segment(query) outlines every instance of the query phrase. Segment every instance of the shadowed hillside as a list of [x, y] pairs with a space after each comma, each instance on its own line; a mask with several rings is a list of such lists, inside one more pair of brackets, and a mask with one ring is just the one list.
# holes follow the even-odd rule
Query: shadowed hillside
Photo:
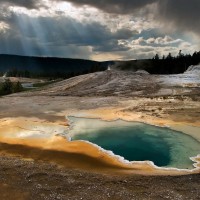
[[107, 69], [108, 65], [113, 63], [111, 62], [99, 62], [87, 60], [77, 59], [60, 58], [46, 57], [29, 57], [25, 56], [7, 55], [0, 55], [0, 73], [3, 74], [7, 72], [9, 77], [10, 76], [35, 77], [61, 77], [66, 78], [71, 77], [75, 75], [84, 74], [91, 72], [100, 71]]

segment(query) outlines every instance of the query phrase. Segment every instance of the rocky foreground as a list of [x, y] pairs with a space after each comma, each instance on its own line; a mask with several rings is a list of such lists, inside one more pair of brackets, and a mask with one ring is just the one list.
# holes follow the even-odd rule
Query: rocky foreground
[[140, 200], [158, 199], [196, 200], [200, 199], [200, 174], [196, 175], [181, 176], [145, 176], [133, 175], [115, 176], [103, 175], [81, 171], [61, 168], [49, 163], [37, 162], [21, 160], [20, 158], [7, 157], [1, 156], [0, 159], [0, 188], [1, 200], [45, 200], [43, 199], [52, 200], [58, 199], [63, 200], [82, 200], [80, 199], [89, 200], [104, 200], [108, 199], [115, 200], [133, 200], [131, 199]]

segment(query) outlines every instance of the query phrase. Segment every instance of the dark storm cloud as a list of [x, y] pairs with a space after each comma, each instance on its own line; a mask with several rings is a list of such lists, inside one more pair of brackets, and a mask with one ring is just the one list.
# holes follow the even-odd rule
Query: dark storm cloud
[[144, 6], [155, 2], [158, 0], [97, 0], [69, 0], [69, 2], [70, 2], [77, 5], [87, 5], [98, 8], [107, 12], [111, 13], [128, 14], [137, 9], [140, 8], [144, 7]]
[[[151, 38], [165, 37], [166, 32], [160, 28], [150, 27], [146, 27], [145, 22], [140, 33], [130, 30], [130, 25], [115, 31], [111, 31], [112, 26], [111, 22], [102, 23], [100, 18], [99, 22], [94, 22], [89, 14], [87, 20], [74, 19], [60, 14], [49, 16], [40, 16], [39, 7], [44, 6], [41, 0], [0, 0], [0, 21], [3, 21], [9, 27], [0, 33], [0, 53], [9, 53], [18, 54], [58, 56], [87, 58], [95, 53], [107, 53], [120, 54], [123, 50], [125, 58], [131, 52], [130, 59], [133, 55], [136, 57], [151, 57], [155, 52], [156, 47], [175, 46], [179, 44], [171, 44], [149, 43], [145, 41]], [[167, 28], [176, 27], [178, 35], [175, 39], [182, 37], [180, 33], [187, 31], [193, 32], [200, 36], [200, 16], [199, 12], [200, 8], [200, 0], [140, 0], [78, 0], [51, 0], [48, 2], [70, 2], [77, 7], [85, 5], [97, 8], [113, 15], [104, 15], [118, 18], [118, 15], [130, 15], [130, 17], [124, 16], [127, 20], [134, 18], [137, 22], [134, 13], [141, 9], [144, 11], [142, 17], [145, 21], [149, 15], [145, 15], [150, 11], [154, 15], [154, 19], [165, 24]], [[26, 7], [28, 9], [38, 9], [38, 15], [32, 17], [25, 14], [18, 14], [21, 12], [15, 12], [6, 5]], [[137, 39], [141, 36], [144, 41], [137, 46], [137, 49], [134, 48], [134, 43], [131, 47], [130, 42]], [[50, 11], [52, 5], [47, 3], [46, 5]], [[155, 4], [147, 8], [147, 5]], [[128, 44], [122, 44], [121, 40]]]
[[59, 17], [55, 18], [51, 17], [42, 17], [34, 18], [28, 17], [22, 14], [20, 15], [15, 15], [12, 17], [13, 23], [14, 30], [18, 30], [23, 37], [33, 38], [37, 37], [38, 40], [42, 42], [46, 41], [47, 44], [51, 44], [59, 46], [62, 46], [71, 44], [75, 44], [79, 46], [97, 46], [95, 47], [101, 46], [101, 50], [103, 46], [107, 46], [112, 44], [114, 50], [117, 48], [113, 46], [118, 44], [118, 39], [128, 39], [133, 36], [133, 31], [126, 29], [121, 29], [115, 32], [111, 32], [109, 28], [106, 26], [96, 22], [86, 23], [82, 23], [72, 18], [68, 17]]
[[145, 8], [145, 6], [155, 3], [156, 7], [154, 7], [155, 10], [150, 11], [155, 14], [155, 20], [165, 22], [169, 22], [178, 29], [194, 32], [200, 35], [200, 0], [98, 0], [100, 1], [92, 0], [70, 0], [68, 1], [76, 5], [86, 5], [95, 7], [109, 13], [126, 14], [133, 14], [134, 10]]
[[[54, 55], [67, 56], [74, 57], [74, 55], [80, 56], [86, 53], [85, 57], [89, 55], [86, 48], [92, 47], [93, 51], [98, 52], [107, 52], [122, 51], [130, 49], [118, 44], [118, 40], [123, 39], [128, 39], [132, 37], [135, 33], [127, 29], [120, 29], [119, 31], [113, 32], [106, 26], [100, 24], [96, 22], [86, 23], [82, 23], [76, 20], [69, 17], [36, 17], [30, 17], [24, 14], [20, 14], [12, 13], [12, 15], [7, 18], [6, 22], [9, 23], [10, 27], [9, 31], [1, 35], [0, 36], [0, 53], [4, 52], [9, 53], [20, 54], [24, 55], [25, 53], [29, 55]], [[75, 52], [75, 47], [77, 47], [78, 52], [71, 56], [70, 52]], [[85, 47], [86, 51], [84, 53], [83, 47]]]
[[[125, 14], [132, 14], [136, 11], [144, 8], [148, 5], [153, 4], [158, 6], [153, 8], [157, 10], [151, 10], [152, 13], [155, 14], [155, 20], [163, 22], [164, 24], [169, 22], [178, 29], [194, 32], [197, 34], [200, 34], [200, 12], [199, 14], [200, 6], [200, 0], [97, 0], [51, 0], [55, 2], [60, 2], [64, 1], [69, 2], [77, 6], [81, 6], [86, 5], [100, 9], [108, 13]], [[0, 5], [15, 5], [25, 7], [29, 9], [35, 8], [39, 9], [42, 5], [42, 0], [0, 0]]]
[[165, 22], [171, 22], [176, 28], [188, 31], [194, 32], [200, 35], [200, 0], [160, 0], [158, 6], [158, 13], [159, 19], [163, 20]]
[[0, 0], [0, 5], [8, 5], [19, 6], [29, 8], [27, 9], [37, 8], [39, 4], [38, 5], [39, 1], [37, 0]]

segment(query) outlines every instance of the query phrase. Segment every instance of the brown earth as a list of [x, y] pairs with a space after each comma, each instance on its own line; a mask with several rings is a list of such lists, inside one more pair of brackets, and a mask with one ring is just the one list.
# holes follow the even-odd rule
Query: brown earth
[[165, 199], [196, 200], [200, 199], [200, 174], [196, 175], [178, 176], [157, 176], [125, 175], [121, 176], [113, 175], [104, 175], [88, 172], [63, 168], [59, 168], [55, 165], [49, 163], [28, 161], [10, 157], [0, 156], [0, 190], [1, 200], [45, 200], [43, 199], [52, 200], [58, 199], [63, 200], [82, 200], [80, 199], [89, 200], [105, 200], [109, 199], [114, 200], [148, 200], [153, 199], [157, 200]]

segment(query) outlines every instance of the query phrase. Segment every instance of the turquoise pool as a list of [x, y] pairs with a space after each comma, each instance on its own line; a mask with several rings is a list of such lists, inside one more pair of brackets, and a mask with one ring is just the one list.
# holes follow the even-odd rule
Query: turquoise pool
[[106, 150], [111, 150], [114, 154], [119, 155], [130, 161], [147, 161], [145, 160], [153, 161], [155, 165], [162, 167], [172, 167], [188, 169], [194, 168], [192, 167], [193, 162], [189, 158], [196, 155], [200, 154], [200, 143], [189, 135], [184, 134], [180, 132], [174, 131], [168, 128], [163, 128], [149, 125], [142, 123], [132, 122], [128, 122], [120, 120], [110, 122], [104, 121], [98, 119], [94, 119], [80, 118], [70, 117], [70, 120], [73, 121], [73, 126], [69, 133], [70, 137], [74, 140], [83, 140], [91, 142], [98, 145]]

